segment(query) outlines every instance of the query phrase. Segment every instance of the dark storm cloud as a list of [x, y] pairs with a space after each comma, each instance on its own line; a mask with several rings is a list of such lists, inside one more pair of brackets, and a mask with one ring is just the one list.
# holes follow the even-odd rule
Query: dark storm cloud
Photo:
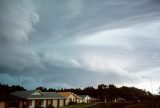
[[[87, 85], [94, 86], [100, 84], [101, 82], [106, 83], [114, 83], [118, 84], [120, 82], [128, 81], [128, 78], [126, 78], [122, 76], [117, 75], [111, 72], [107, 74], [107, 73], [100, 74], [98, 73], [94, 73], [91, 71], [87, 71], [83, 69], [64, 68], [62, 67], [60, 68], [58, 67], [53, 66], [48, 69], [51, 69], [47, 72], [48, 74], [49, 75], [44, 75], [46, 76], [42, 78], [41, 84], [48, 87], [56, 87], [60, 88], [65, 87], [67, 88], [72, 87], [85, 87]], [[116, 78], [119, 82], [115, 81]], [[50, 71], [53, 70], [55, 71]], [[107, 78], [110, 77], [109, 79]]]
[[42, 66], [41, 65], [38, 60], [38, 58], [36, 54], [33, 50], [26, 47], [24, 43], [28, 42], [30, 35], [31, 32], [34, 31], [33, 26], [35, 24], [39, 21], [39, 18], [36, 12], [35, 13], [35, 9], [30, 1], [26, 1], [22, 0], [23, 1], [16, 0], [14, 1], [2, 0], [0, 4], [0, 15], [1, 13], [0, 22], [0, 68], [1, 66], [0, 72], [1, 74], [6, 73], [10, 75], [16, 76], [19, 75], [24, 75], [26, 74], [25, 70], [33, 70], [31, 71], [38, 70], [38, 68]]
[[39, 18], [36, 12], [35, 13], [35, 8], [33, 6], [29, 1], [25, 1], [23, 0], [19, 2], [18, 0], [14, 1], [12, 1], [2, 0], [1, 3], [2, 6], [0, 11], [1, 15], [0, 20], [1, 25], [0, 30], [0, 34], [1, 32], [0, 38], [1, 42], [7, 42], [8, 44], [13, 43], [21, 43], [28, 41], [30, 33], [33, 31], [33, 25], [37, 23], [39, 20]]
[[[119, 85], [124, 84], [129, 84], [136, 83], [140, 80], [139, 76], [144, 75], [151, 75], [151, 72], [156, 73], [158, 77], [157, 71], [159, 70], [159, 58], [160, 52], [159, 53], [160, 46], [159, 41], [160, 17], [159, 8], [160, 10], [159, 0], [102, 0], [101, 1], [95, 0], [77, 0], [61, 1], [51, 0], [45, 1], [41, 0], [29, 1], [22, 0], [22, 1], [17, 0], [13, 1], [5, 0], [1, 0], [0, 3], [0, 75], [0, 82], [12, 84], [21, 84], [28, 88], [34, 88], [37, 86], [50, 86], [59, 88], [64, 87], [83, 87], [91, 85], [95, 86], [101, 83], [115, 83]], [[33, 84], [29, 86], [29, 82], [33, 82]], [[132, 80], [137, 79], [137, 81]]]
[[[69, 2], [65, 3], [66, 2], [57, 2], [53, 1], [47, 2], [43, 1], [43, 6], [39, 5], [39, 10], [38, 12], [41, 18], [41, 21], [37, 24], [39, 25], [36, 30], [38, 31], [37, 33], [43, 37], [44, 34], [46, 37], [54, 39], [65, 37], [74, 36], [83, 36], [89, 33], [93, 33], [98, 30], [110, 29], [114, 28], [123, 27], [134, 24], [156, 19], [159, 17], [159, 6], [153, 2], [153, 4], [150, 0], [142, 1], [130, 1], [126, 0], [116, 1], [104, 1], [102, 0], [101, 2], [94, 0], [96, 1], [88, 1], [78, 0], [82, 2], [79, 2], [77, 6], [75, 1], [75, 3], [74, 7], [76, 7], [80, 7], [72, 10], [78, 13], [75, 17], [71, 18], [72, 19], [68, 18], [73, 12], [69, 9], [73, 7], [68, 7]], [[43, 7], [47, 7], [48, 8], [43, 8]]]

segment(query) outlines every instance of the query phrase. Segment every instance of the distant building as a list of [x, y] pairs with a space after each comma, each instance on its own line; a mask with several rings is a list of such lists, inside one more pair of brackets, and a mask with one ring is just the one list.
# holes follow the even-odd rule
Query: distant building
[[80, 98], [80, 103], [87, 103], [91, 102], [92, 98], [88, 95], [78, 95]]
[[125, 98], [119, 97], [115, 99], [114, 102], [125, 102], [127, 100]]

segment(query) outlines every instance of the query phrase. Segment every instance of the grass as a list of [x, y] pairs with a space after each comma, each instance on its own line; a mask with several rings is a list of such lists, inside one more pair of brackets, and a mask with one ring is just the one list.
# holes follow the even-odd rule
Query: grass
[[81, 108], [91, 106], [95, 104], [93, 103], [79, 103], [81, 104], [69, 105], [62, 107], [60, 108]]
[[149, 108], [145, 105], [147, 104], [135, 104], [133, 105], [129, 105], [123, 108]]
[[70, 105], [62, 107], [63, 108], [160, 108], [160, 101], [154, 102], [156, 101], [152, 101], [150, 102], [138, 103], [140, 104], [129, 102], [128, 104], [127, 102], [121, 103], [95, 103], [97, 104], [93, 103], [84, 103], [72, 105]]
[[99, 103], [97, 104], [92, 106], [86, 107], [89, 108], [121, 108], [126, 107], [124, 106], [131, 104], [129, 103]]
[[87, 107], [88, 108], [160, 108], [160, 101], [159, 103], [155, 102], [149, 102], [145, 103], [138, 103], [140, 104], [136, 103], [99, 103], [95, 105]]

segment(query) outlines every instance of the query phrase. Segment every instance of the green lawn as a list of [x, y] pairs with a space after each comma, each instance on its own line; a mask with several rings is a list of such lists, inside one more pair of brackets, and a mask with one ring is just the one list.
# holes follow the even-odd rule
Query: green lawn
[[89, 106], [94, 105], [94, 103], [79, 103], [81, 104], [69, 105], [68, 105], [60, 108], [81, 108]]
[[145, 105], [147, 104], [135, 104], [133, 105], [129, 105], [123, 108], [149, 108]]

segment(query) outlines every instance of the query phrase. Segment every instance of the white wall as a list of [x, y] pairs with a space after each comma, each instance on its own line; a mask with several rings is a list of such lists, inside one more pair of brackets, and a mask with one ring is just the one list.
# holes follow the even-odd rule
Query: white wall
[[69, 101], [76, 102], [77, 101], [75, 96], [71, 94], [70, 97], [69, 95], [65, 101], [65, 105], [67, 105], [71, 102]]
[[32, 104], [28, 107], [30, 108], [34, 108], [35, 106], [35, 100], [32, 100]]
[[85, 103], [89, 103], [91, 99], [92, 98], [87, 95], [84, 99], [85, 101]]
[[57, 107], [57, 104], [58, 100], [53, 100], [53, 106], [56, 107]]
[[59, 107], [65, 106], [64, 105], [64, 100], [59, 100]]
[[46, 98], [43, 102], [43, 107], [46, 108]]

